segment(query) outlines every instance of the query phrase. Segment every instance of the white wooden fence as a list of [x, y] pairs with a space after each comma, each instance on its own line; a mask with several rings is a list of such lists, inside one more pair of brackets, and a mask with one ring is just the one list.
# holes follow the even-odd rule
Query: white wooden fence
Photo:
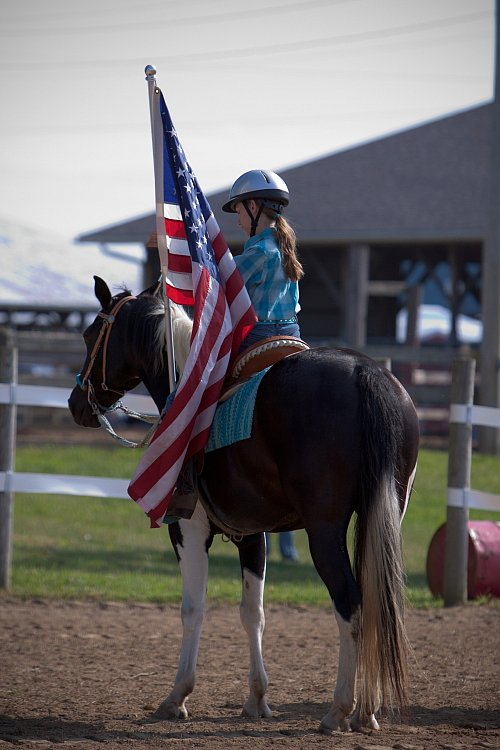
[[[17, 406], [46, 407], [68, 409], [68, 399], [72, 389], [29, 385], [21, 385], [17, 383], [17, 348], [14, 344], [12, 330], [1, 328], [0, 333], [0, 589], [9, 587], [10, 583], [12, 551], [13, 505], [14, 493], [33, 493], [118, 498], [128, 498], [127, 489], [129, 481], [119, 478], [109, 478], [69, 475], [53, 475], [38, 473], [19, 473], [14, 470], [16, 436]], [[156, 413], [156, 407], [150, 397], [129, 394], [122, 399], [123, 403], [131, 409], [141, 413]]]
[[475, 371], [475, 361], [471, 359], [457, 359], [453, 364], [450, 412], [447, 507], [445, 554], [443, 588], [445, 607], [467, 602], [468, 544], [469, 539], [468, 532], [469, 508], [500, 511], [500, 495], [477, 491], [470, 488], [472, 455], [472, 429], [473, 425], [500, 429], [500, 409], [491, 407], [475, 406], [473, 402]]
[[[6, 471], [0, 471], [0, 492], [56, 494], [94, 497], [129, 498], [127, 488], [130, 480], [86, 476], [33, 473], [17, 473], [10, 469]], [[44, 407], [68, 409], [68, 399], [72, 389], [51, 387], [0, 383], [0, 405]], [[122, 403], [129, 408], [138, 412], [153, 414], [157, 411], [154, 403], [149, 396], [128, 394], [122, 399]]]
[[[118, 498], [128, 498], [127, 488], [130, 480], [98, 477], [14, 472], [14, 461], [16, 434], [16, 406], [66, 408], [71, 389], [17, 384], [17, 350], [8, 339], [8, 333], [0, 332], [0, 588], [8, 588], [10, 580], [13, 515], [13, 498], [15, 493], [33, 493]], [[466, 601], [467, 595], [468, 517], [470, 508], [500, 510], [500, 496], [474, 490], [470, 488], [473, 425], [500, 428], [500, 409], [473, 405], [475, 363], [474, 359], [458, 359], [453, 364], [453, 371], [450, 412], [450, 435], [448, 475], [447, 524], [444, 578], [444, 597], [446, 606]], [[128, 407], [138, 412], [155, 413], [156, 409], [149, 396], [128, 395], [122, 400]]]
[[[85, 477], [61, 474], [35, 474], [9, 470], [0, 472], [0, 492], [18, 492], [25, 493], [38, 492], [48, 495], [80, 495], [84, 497], [105, 497], [128, 498], [127, 488], [131, 480], [126, 479], [107, 479], [103, 477]], [[0, 383], [0, 404], [7, 404], [13, 406], [45, 406], [54, 409], [67, 409], [71, 388], [55, 388], [37, 385], [18, 385], [14, 383]], [[150, 396], [138, 396], [128, 393], [122, 400], [123, 404], [134, 411], [153, 414], [158, 410]]]

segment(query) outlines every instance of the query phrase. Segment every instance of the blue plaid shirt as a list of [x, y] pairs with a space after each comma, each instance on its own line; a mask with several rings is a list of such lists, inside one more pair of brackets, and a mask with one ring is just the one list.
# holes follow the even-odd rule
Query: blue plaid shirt
[[259, 321], [286, 321], [292, 319], [300, 309], [298, 282], [290, 281], [286, 275], [282, 263], [281, 255], [277, 242], [276, 231], [272, 228], [268, 228], [248, 239], [244, 246], [242, 254], [234, 258], [238, 268], [243, 278]]

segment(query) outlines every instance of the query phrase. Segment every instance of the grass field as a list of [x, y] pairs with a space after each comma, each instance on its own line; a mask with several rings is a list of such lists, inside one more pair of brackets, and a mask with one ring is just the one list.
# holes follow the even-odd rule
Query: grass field
[[[25, 597], [92, 598], [119, 600], [178, 602], [180, 595], [180, 577], [166, 529], [150, 530], [146, 516], [132, 501], [19, 494], [15, 503], [12, 593]], [[425, 565], [428, 546], [435, 531], [445, 520], [446, 506], [447, 453], [422, 449], [414, 492], [403, 526], [409, 600], [415, 606], [441, 605], [442, 601], [433, 599], [426, 584]], [[22, 445], [17, 450], [16, 471], [130, 478], [138, 461], [138, 453], [115, 446], [94, 448], [87, 446], [56, 445], [40, 446]], [[301, 562], [294, 564], [281, 562], [277, 553], [277, 538], [269, 561], [266, 590], [266, 602], [329, 606], [328, 594], [312, 566], [305, 533], [299, 530], [295, 536]], [[240, 595], [240, 573], [235, 546], [216, 537], [210, 556], [209, 599], [217, 601], [237, 602]], [[500, 458], [473, 455], [472, 488], [500, 494]], [[471, 519], [490, 518], [500, 521], [500, 514], [471, 511]]]

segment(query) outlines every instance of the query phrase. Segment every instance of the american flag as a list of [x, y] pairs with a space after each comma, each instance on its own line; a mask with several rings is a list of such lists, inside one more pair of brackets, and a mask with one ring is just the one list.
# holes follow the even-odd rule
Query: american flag
[[168, 254], [167, 295], [174, 302], [193, 306], [193, 328], [189, 355], [172, 404], [156, 431], [136, 470], [128, 489], [129, 494], [149, 516], [152, 527], [159, 527], [166, 512], [180, 471], [184, 462], [204, 447], [207, 441], [218, 400], [230, 360], [257, 319], [246, 288], [209, 205], [186, 159], [162, 95], [159, 89], [155, 100], [161, 116], [163, 136], [163, 170], [164, 224]]

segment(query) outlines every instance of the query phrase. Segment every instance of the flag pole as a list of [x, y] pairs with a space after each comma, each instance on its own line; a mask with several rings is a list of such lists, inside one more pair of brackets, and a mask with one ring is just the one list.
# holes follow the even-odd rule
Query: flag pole
[[169, 383], [171, 392], [175, 389], [176, 381], [175, 358], [172, 319], [170, 301], [166, 294], [166, 284], [168, 265], [168, 252], [166, 240], [164, 212], [163, 157], [163, 128], [159, 106], [159, 98], [160, 92], [156, 80], [156, 69], [154, 65], [146, 65], [145, 74], [148, 85], [150, 116], [153, 152], [154, 176], [155, 180], [156, 226], [157, 242], [162, 278], [162, 292], [165, 304], [165, 313]]

